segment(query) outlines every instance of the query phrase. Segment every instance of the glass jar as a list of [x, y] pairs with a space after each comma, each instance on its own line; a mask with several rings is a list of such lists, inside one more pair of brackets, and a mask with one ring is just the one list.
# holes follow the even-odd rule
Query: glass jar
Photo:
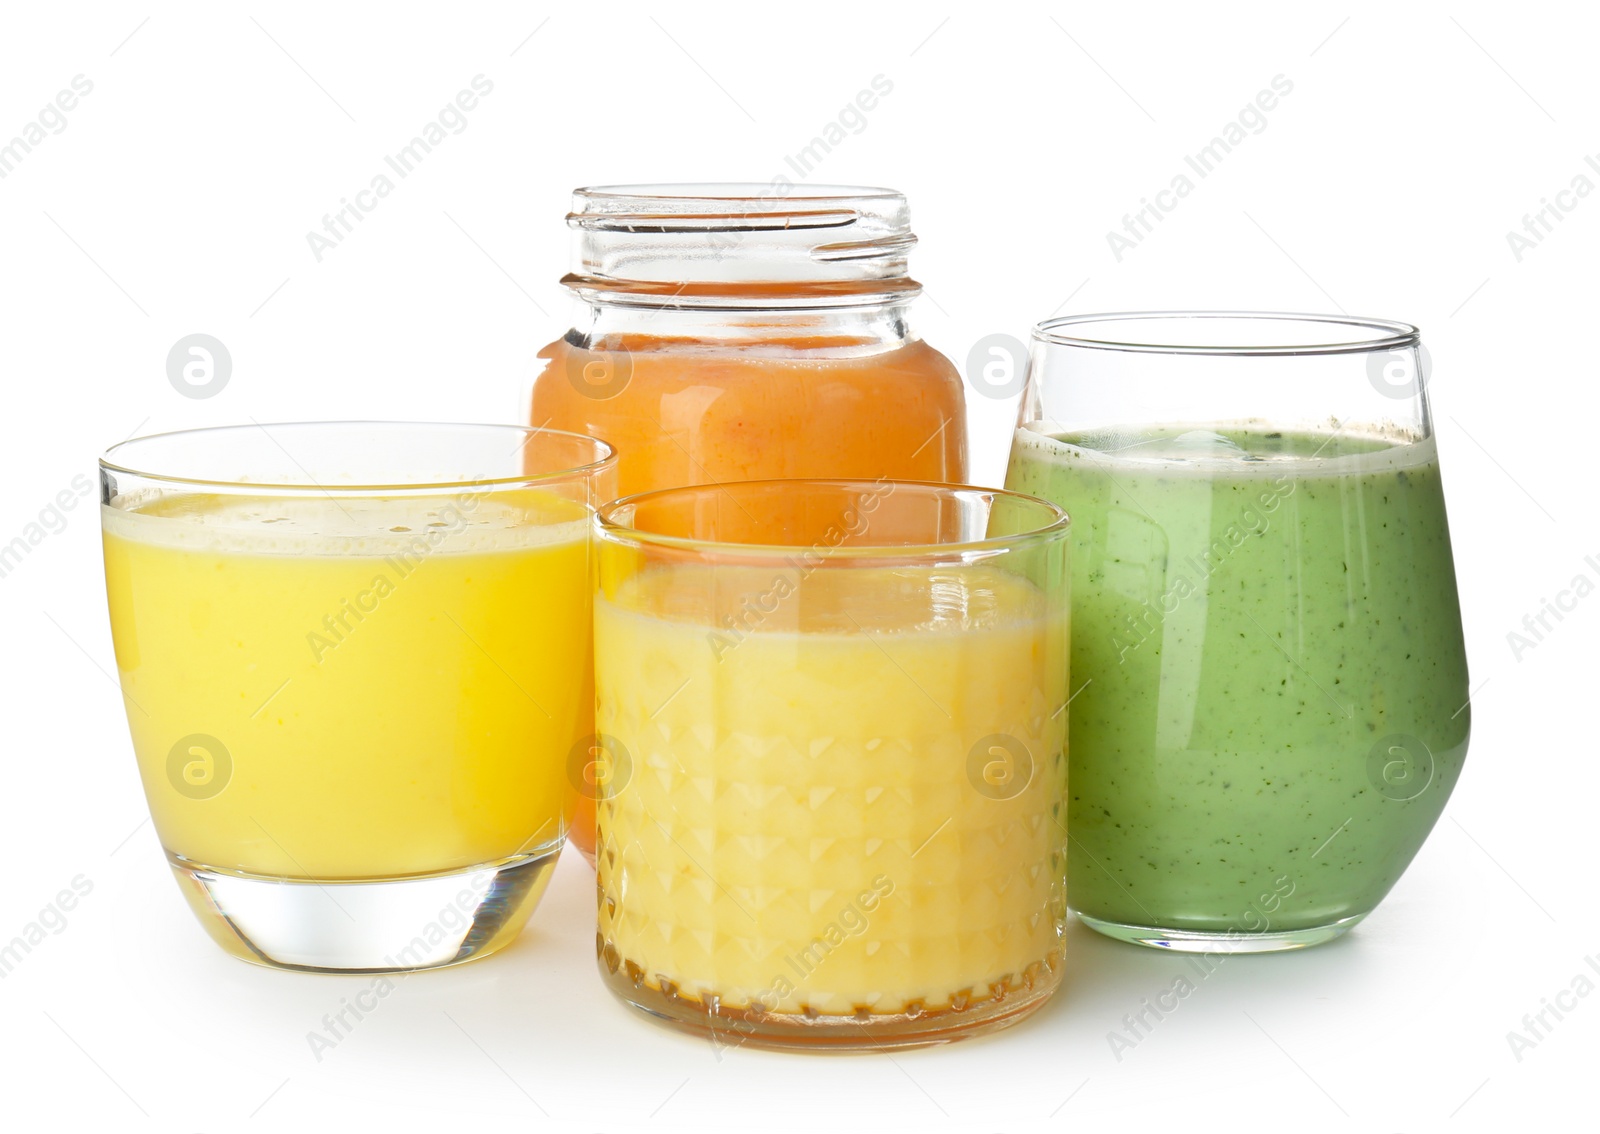
[[599, 961], [602, 978], [628, 1004], [729, 1045], [871, 1049], [941, 1042], [1001, 1027], [1037, 1010], [1061, 982], [1064, 921], [1069, 519], [1060, 509], [1032, 497], [974, 488], [895, 482], [794, 480], [691, 487], [628, 497], [600, 510], [595, 638], [598, 745], [606, 755], [599, 806]]
[[[754, 184], [596, 186], [576, 191], [568, 221], [575, 233], [575, 269], [562, 280], [576, 298], [574, 327], [539, 353], [546, 362], [533, 384], [530, 424], [602, 437], [617, 448], [619, 493], [745, 480], [820, 477], [962, 482], [968, 477], [964, 401], [960, 375], [951, 362], [915, 335], [907, 314], [921, 287], [907, 275], [907, 254], [914, 244], [905, 198], [893, 190], [815, 185], [783, 195]], [[592, 793], [585, 793], [571, 838], [592, 858]]]

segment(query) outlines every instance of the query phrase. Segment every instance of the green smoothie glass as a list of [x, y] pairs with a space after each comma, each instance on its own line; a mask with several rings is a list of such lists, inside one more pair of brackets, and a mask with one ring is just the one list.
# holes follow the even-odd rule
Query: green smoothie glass
[[1091, 928], [1123, 940], [1186, 951], [1272, 951], [1313, 945], [1339, 936], [1372, 911], [1404, 871], [1440, 815], [1460, 772], [1470, 733], [1469, 684], [1442, 485], [1424, 385], [1427, 359], [1415, 326], [1341, 317], [1213, 311], [1061, 317], [1036, 327], [1006, 487], [1053, 500], [1072, 516], [1072, 641], [1069, 731], [1069, 904]]

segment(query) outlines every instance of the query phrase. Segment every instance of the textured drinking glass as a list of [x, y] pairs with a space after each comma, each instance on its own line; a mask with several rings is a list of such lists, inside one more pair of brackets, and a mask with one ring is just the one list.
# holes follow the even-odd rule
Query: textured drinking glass
[[1425, 360], [1417, 330], [1406, 324], [1328, 316], [1194, 312], [1089, 316], [1053, 320], [1037, 326], [1007, 486], [1053, 499], [1074, 516], [1069, 903], [1087, 925], [1116, 938], [1183, 950], [1268, 951], [1315, 944], [1337, 937], [1370, 912], [1396, 882], [1436, 822], [1460, 773], [1469, 737], [1468, 677], [1442, 486], [1424, 386]]
[[1048, 502], [998, 491], [887, 481], [767, 481], [667, 490], [627, 498], [601, 510], [596, 609], [597, 756], [605, 765], [597, 810], [600, 971], [624, 1002], [728, 1044], [872, 1049], [947, 1041], [1014, 1022], [1042, 1005], [1062, 975], [1068, 518]]
[[513, 939], [545, 890], [576, 797], [568, 763], [592, 730], [591, 515], [609, 492], [614, 457], [606, 444], [583, 436], [506, 426], [379, 423], [307, 423], [198, 430], [145, 437], [113, 447], [100, 462], [105, 569], [116, 657], [136, 756], [156, 830], [188, 903], [222, 948], [247, 960], [288, 969], [387, 971], [447, 965], [490, 953]]

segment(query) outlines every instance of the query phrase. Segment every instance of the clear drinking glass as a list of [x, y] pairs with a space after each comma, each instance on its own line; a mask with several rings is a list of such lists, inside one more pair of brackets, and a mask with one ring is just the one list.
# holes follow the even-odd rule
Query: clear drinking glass
[[545, 890], [576, 797], [567, 767], [592, 727], [591, 515], [608, 493], [615, 460], [607, 444], [584, 436], [506, 426], [351, 422], [244, 426], [160, 434], [115, 445], [100, 461], [105, 570], [116, 655], [136, 756], [153, 820], [181, 889], [208, 932], [231, 954], [266, 965], [303, 970], [405, 970], [451, 964], [487, 954], [513, 939]]
[[1007, 485], [1058, 502], [1074, 516], [1069, 903], [1086, 924], [1114, 938], [1184, 950], [1273, 951], [1331, 940], [1367, 915], [1393, 886], [1436, 822], [1460, 773], [1469, 738], [1468, 677], [1442, 485], [1425, 390], [1425, 356], [1415, 326], [1333, 316], [1212, 312], [1078, 316], [1037, 326]]
[[596, 610], [597, 749], [605, 765], [598, 805], [599, 959], [603, 979], [626, 1003], [734, 1046], [872, 1048], [941, 1042], [1005, 1025], [1038, 1008], [1060, 982], [1063, 920], [1068, 518], [1050, 503], [1001, 491], [890, 481], [767, 481], [658, 491], [628, 498], [601, 509]]

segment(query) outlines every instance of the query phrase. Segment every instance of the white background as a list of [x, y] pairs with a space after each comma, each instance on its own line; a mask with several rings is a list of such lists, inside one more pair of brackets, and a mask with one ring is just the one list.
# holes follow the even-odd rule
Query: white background
[[[1476, 733], [1463, 781], [1433, 836], [1387, 902], [1345, 941], [1294, 955], [1230, 960], [1120, 1062], [1105, 1035], [1183, 970], [1179, 959], [1071, 931], [1067, 985], [1032, 1022], [985, 1040], [889, 1057], [809, 1057], [723, 1050], [650, 1024], [611, 1000], [593, 973], [591, 879], [572, 857], [518, 944], [484, 963], [407, 978], [338, 1048], [314, 1060], [305, 1036], [369, 979], [280, 974], [230, 960], [204, 936], [181, 901], [147, 821], [112, 671], [95, 513], [84, 504], [0, 584], [7, 765], [0, 805], [0, 940], [10, 940], [79, 874], [94, 890], [0, 985], [0, 1124], [12, 1129], [434, 1129], [478, 1123], [575, 1130], [706, 1128], [1010, 1130], [1092, 1123], [1177, 1128], [1499, 1129], [1567, 1111], [1592, 1124], [1600, 994], [1589, 996], [1519, 1062], [1506, 1038], [1600, 954], [1594, 875], [1597, 598], [1587, 598], [1519, 661], [1506, 635], [1581, 574], [1600, 580], [1593, 479], [1598, 192], [1518, 262], [1505, 235], [1587, 168], [1600, 146], [1593, 6], [1583, 4], [881, 5], [814, 2], [797, 5], [392, 7], [8, 5], [0, 29], [0, 142], [82, 73], [94, 90], [0, 182], [6, 428], [0, 542], [9, 541], [106, 446], [134, 433], [240, 421], [354, 417], [517, 421], [536, 349], [566, 327], [567, 194], [574, 185], [640, 180], [769, 179], [880, 73], [894, 89], [811, 178], [898, 186], [912, 201], [923, 334], [962, 363], [974, 341], [1062, 312], [1193, 306], [1348, 311], [1417, 321], [1427, 341], [1473, 676]], [[304, 237], [479, 73], [494, 92], [320, 264]], [[1134, 250], [1116, 260], [1105, 237], [1280, 73], [1294, 92]], [[167, 350], [190, 332], [214, 334], [232, 351], [233, 376], [217, 397], [191, 400], [167, 383]], [[972, 395], [975, 480], [1000, 478], [1015, 405]]]

